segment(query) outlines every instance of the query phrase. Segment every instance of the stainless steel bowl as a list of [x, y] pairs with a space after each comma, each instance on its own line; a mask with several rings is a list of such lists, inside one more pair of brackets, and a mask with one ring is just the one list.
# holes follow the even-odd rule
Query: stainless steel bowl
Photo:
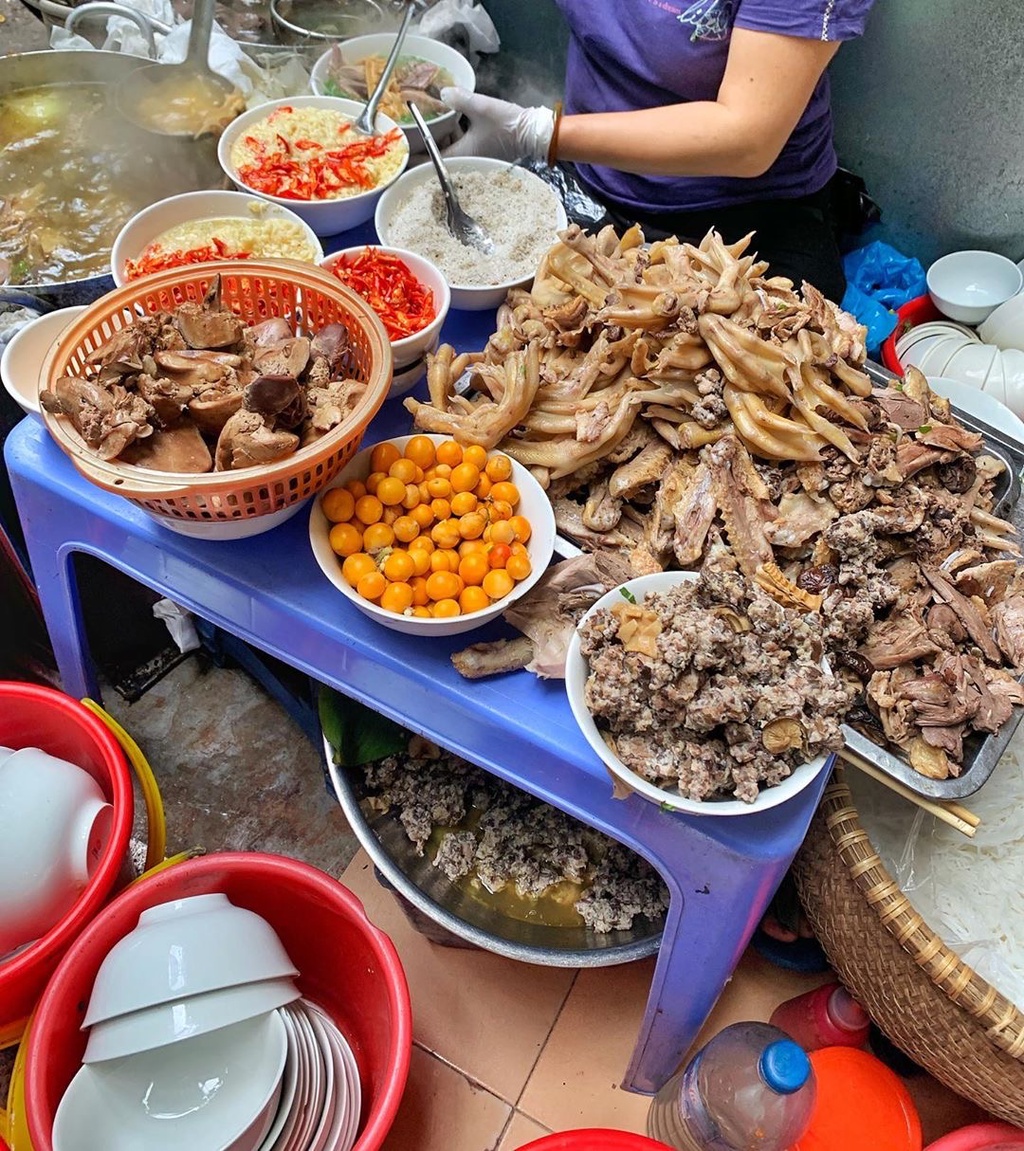
[[478, 900], [432, 865], [428, 856], [417, 856], [398, 819], [392, 815], [376, 815], [368, 820], [360, 804], [365, 795], [360, 772], [347, 770], [336, 765], [330, 743], [324, 739], [325, 762], [336, 795], [353, 832], [381, 874], [411, 905], [450, 933], [487, 950], [521, 961], [548, 966], [571, 967], [592, 967], [625, 963], [658, 952], [664, 922], [637, 918], [633, 930], [598, 933], [587, 927], [569, 928], [532, 924], [502, 914], [491, 905]]
[[390, 11], [375, 0], [270, 0], [270, 13], [275, 32], [279, 40], [287, 44], [300, 44], [313, 42], [322, 47], [331, 43], [370, 33], [393, 30], [396, 24]]

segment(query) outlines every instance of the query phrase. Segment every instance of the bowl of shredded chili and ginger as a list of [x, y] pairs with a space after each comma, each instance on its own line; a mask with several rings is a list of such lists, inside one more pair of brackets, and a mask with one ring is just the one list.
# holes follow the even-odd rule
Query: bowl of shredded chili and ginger
[[395, 372], [420, 359], [435, 346], [450, 306], [450, 291], [442, 273], [431, 261], [411, 251], [383, 245], [367, 245], [339, 250], [322, 259], [321, 266], [368, 302], [382, 322], [391, 344]]
[[360, 102], [333, 97], [311, 95], [290, 97], [259, 105], [236, 119], [220, 137], [218, 155], [222, 168], [238, 188], [290, 208], [320, 236], [334, 235], [371, 219], [381, 193], [399, 177], [408, 164], [409, 148], [404, 134], [392, 119], [379, 112], [375, 122], [377, 135], [367, 138], [354, 131], [352, 124], [364, 107]]
[[311, 228], [289, 209], [249, 193], [221, 190], [204, 190], [168, 197], [142, 210], [128, 221], [117, 236], [111, 250], [111, 273], [118, 287], [141, 276], [173, 268], [225, 259], [286, 259], [317, 265], [323, 258], [323, 247]]

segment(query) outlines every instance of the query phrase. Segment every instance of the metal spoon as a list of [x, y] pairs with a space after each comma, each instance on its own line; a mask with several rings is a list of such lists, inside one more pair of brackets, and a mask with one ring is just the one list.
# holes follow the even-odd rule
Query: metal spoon
[[244, 108], [244, 102], [234, 85], [211, 69], [208, 62], [215, 0], [195, 0], [186, 58], [183, 62], [174, 64], [158, 63], [140, 67], [123, 78], [118, 85], [116, 95], [117, 108], [124, 117], [147, 130], [167, 136], [195, 137], [220, 129]]
[[409, 110], [423, 139], [427, 153], [435, 169], [445, 201], [447, 225], [453, 236], [463, 244], [475, 248], [487, 256], [495, 251], [494, 241], [485, 229], [461, 207], [451, 180], [436, 144], [418, 108], [410, 101]]
[[362, 136], [376, 136], [375, 122], [377, 110], [398, 60], [402, 46], [416, 6], [414, 0], [407, 0], [404, 15], [392, 48], [379, 79], [362, 112], [352, 123], [351, 129]]

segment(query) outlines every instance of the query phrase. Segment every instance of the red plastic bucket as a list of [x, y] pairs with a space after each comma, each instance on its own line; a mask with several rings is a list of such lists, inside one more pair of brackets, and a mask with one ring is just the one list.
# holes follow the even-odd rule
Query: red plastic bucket
[[637, 1134], [611, 1129], [587, 1129], [551, 1134], [521, 1147], [518, 1151], [670, 1151], [665, 1144]]
[[87, 1036], [80, 1029], [96, 972], [111, 946], [136, 926], [141, 911], [169, 900], [222, 891], [236, 904], [262, 915], [274, 928], [301, 974], [298, 983], [304, 995], [327, 1010], [348, 1038], [358, 1062], [363, 1089], [362, 1125], [353, 1151], [377, 1151], [393, 1122], [408, 1074], [412, 1040], [411, 1007], [405, 973], [391, 940], [368, 920], [360, 900], [336, 880], [309, 865], [280, 856], [255, 853], [226, 853], [207, 856], [170, 867], [132, 886], [108, 905], [79, 937], [56, 970], [37, 1007], [29, 1037], [26, 1061], [26, 1109], [34, 1151], [52, 1151], [51, 1132], [56, 1110], [65, 1089], [79, 1067]]
[[950, 1133], [929, 1145], [926, 1151], [1021, 1151], [1024, 1147], [1024, 1130], [1001, 1122], [994, 1122], [972, 1125]]
[[72, 942], [107, 901], [117, 885], [126, 856], [133, 823], [134, 807], [131, 773], [119, 743], [106, 724], [75, 699], [52, 688], [19, 682], [0, 681], [0, 745], [15, 747], [36, 746], [53, 755], [74, 763], [91, 773], [114, 808], [110, 840], [88, 885], [66, 916], [37, 942], [0, 966], [0, 1045], [16, 1039], [55, 967]]

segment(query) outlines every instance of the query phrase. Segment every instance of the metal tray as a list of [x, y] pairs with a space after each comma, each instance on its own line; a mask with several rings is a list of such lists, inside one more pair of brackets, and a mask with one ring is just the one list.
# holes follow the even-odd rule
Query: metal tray
[[[990, 777], [1024, 715], [1024, 707], [1016, 706], [1009, 720], [995, 734], [985, 735], [975, 733], [965, 739], [963, 764], [960, 776], [942, 780], [931, 779], [918, 773], [901, 757], [845, 724], [843, 730], [847, 747], [854, 753], [900, 781], [917, 794], [939, 800], [958, 800], [979, 790]], [[1022, 472], [1024, 468], [1024, 445], [952, 405], [952, 409], [961, 425], [984, 436], [985, 450], [1005, 462], [1006, 470], [996, 487], [993, 513], [1011, 521], [1024, 540], [1024, 501], [1020, 501]], [[884, 387], [894, 377], [892, 372], [870, 361], [865, 367], [874, 382]]]

